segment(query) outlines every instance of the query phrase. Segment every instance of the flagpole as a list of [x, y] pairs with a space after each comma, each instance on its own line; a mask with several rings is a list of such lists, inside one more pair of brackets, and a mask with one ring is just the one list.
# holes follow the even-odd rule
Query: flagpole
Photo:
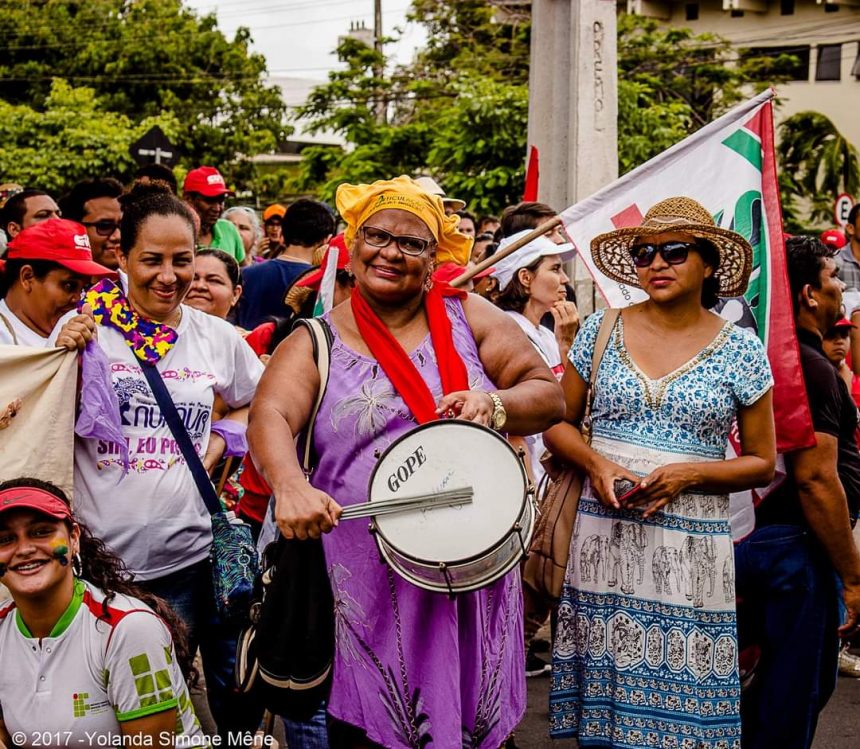
[[513, 242], [508, 246], [498, 251], [493, 255], [477, 264], [474, 268], [468, 270], [450, 282], [450, 286], [457, 288], [462, 286], [483, 270], [492, 267], [495, 263], [511, 254], [535, 239], [547, 233], [562, 224], [562, 219], [557, 216], [539, 225], [533, 230], [521, 238]]

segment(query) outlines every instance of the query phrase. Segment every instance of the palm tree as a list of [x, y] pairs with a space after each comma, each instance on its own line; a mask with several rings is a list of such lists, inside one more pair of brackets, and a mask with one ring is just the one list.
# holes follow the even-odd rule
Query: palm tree
[[782, 122], [779, 128], [780, 185], [787, 228], [791, 231], [801, 231], [806, 228], [799, 218], [799, 205], [808, 205], [808, 216], [814, 222], [832, 223], [832, 206], [837, 195], [844, 192], [857, 196], [860, 185], [860, 157], [856, 148], [840, 133], [831, 120], [819, 112], [805, 111], [791, 116]]

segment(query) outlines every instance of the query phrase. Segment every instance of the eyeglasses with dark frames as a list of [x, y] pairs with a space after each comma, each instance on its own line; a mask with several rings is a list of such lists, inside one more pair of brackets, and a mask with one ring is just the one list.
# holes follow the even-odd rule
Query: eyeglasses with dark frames
[[413, 256], [418, 256], [424, 253], [433, 244], [433, 240], [407, 235], [394, 235], [380, 228], [364, 225], [361, 229], [363, 239], [368, 245], [379, 248], [387, 247], [393, 241], [403, 254]]
[[649, 243], [636, 245], [630, 248], [630, 253], [634, 266], [638, 268], [646, 268], [650, 266], [658, 253], [668, 265], [679, 265], [685, 263], [691, 250], [698, 250], [698, 244], [694, 242], [686, 242], [674, 241], [658, 245]]

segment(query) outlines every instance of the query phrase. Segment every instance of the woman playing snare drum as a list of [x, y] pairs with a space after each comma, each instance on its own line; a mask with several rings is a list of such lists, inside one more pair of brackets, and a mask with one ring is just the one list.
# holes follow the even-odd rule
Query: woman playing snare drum
[[309, 484], [301, 473], [292, 438], [305, 427], [320, 383], [308, 334], [300, 329], [279, 346], [267, 368], [252, 407], [249, 435], [253, 457], [276, 494], [276, 522], [287, 537], [323, 537], [334, 597], [337, 641], [333, 684], [327, 711], [334, 720], [330, 735], [333, 745], [352, 747], [499, 747], [524, 714], [525, 702], [520, 584], [515, 570], [484, 590], [451, 597], [413, 587], [384, 565], [365, 523], [346, 522], [332, 532], [343, 506], [365, 501], [376, 452], [419, 424], [447, 414], [521, 435], [542, 431], [562, 415], [561, 390], [513, 320], [477, 296], [445, 295], [442, 285], [430, 282], [435, 261], [467, 262], [472, 241], [457, 230], [457, 217], [446, 217], [440, 198], [426, 194], [408, 177], [366, 185], [341, 185], [336, 202], [344, 221], [356, 287], [351, 298], [324, 317], [334, 333], [330, 378], [315, 425], [314, 446], [319, 459]]

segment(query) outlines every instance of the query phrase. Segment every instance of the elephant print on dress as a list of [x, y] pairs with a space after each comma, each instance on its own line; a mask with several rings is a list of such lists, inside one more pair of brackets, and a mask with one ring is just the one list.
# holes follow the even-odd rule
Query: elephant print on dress
[[581, 577], [584, 582], [599, 582], [606, 579], [609, 554], [609, 540], [605, 535], [593, 534], [587, 538], [582, 545], [580, 552]]
[[652, 572], [656, 594], [673, 594], [672, 582], [674, 578], [675, 591], [680, 594], [685, 584], [685, 577], [681, 551], [671, 546], [660, 546], [655, 549], [652, 559]]
[[714, 539], [709, 536], [701, 536], [687, 535], [682, 548], [682, 561], [687, 577], [687, 585], [686, 596], [688, 600], [693, 600], [693, 607], [700, 608], [704, 605], [704, 584], [706, 575], [709, 581], [708, 598], [712, 597], [714, 593], [716, 566], [716, 555]]
[[617, 584], [619, 569], [621, 577], [621, 591], [628, 595], [634, 594], [633, 581], [633, 574], [634, 566], [638, 568], [637, 585], [641, 585], [644, 579], [645, 551], [647, 543], [645, 529], [641, 524], [617, 521], [612, 524], [609, 546], [609, 575], [608, 586], [613, 587]]

